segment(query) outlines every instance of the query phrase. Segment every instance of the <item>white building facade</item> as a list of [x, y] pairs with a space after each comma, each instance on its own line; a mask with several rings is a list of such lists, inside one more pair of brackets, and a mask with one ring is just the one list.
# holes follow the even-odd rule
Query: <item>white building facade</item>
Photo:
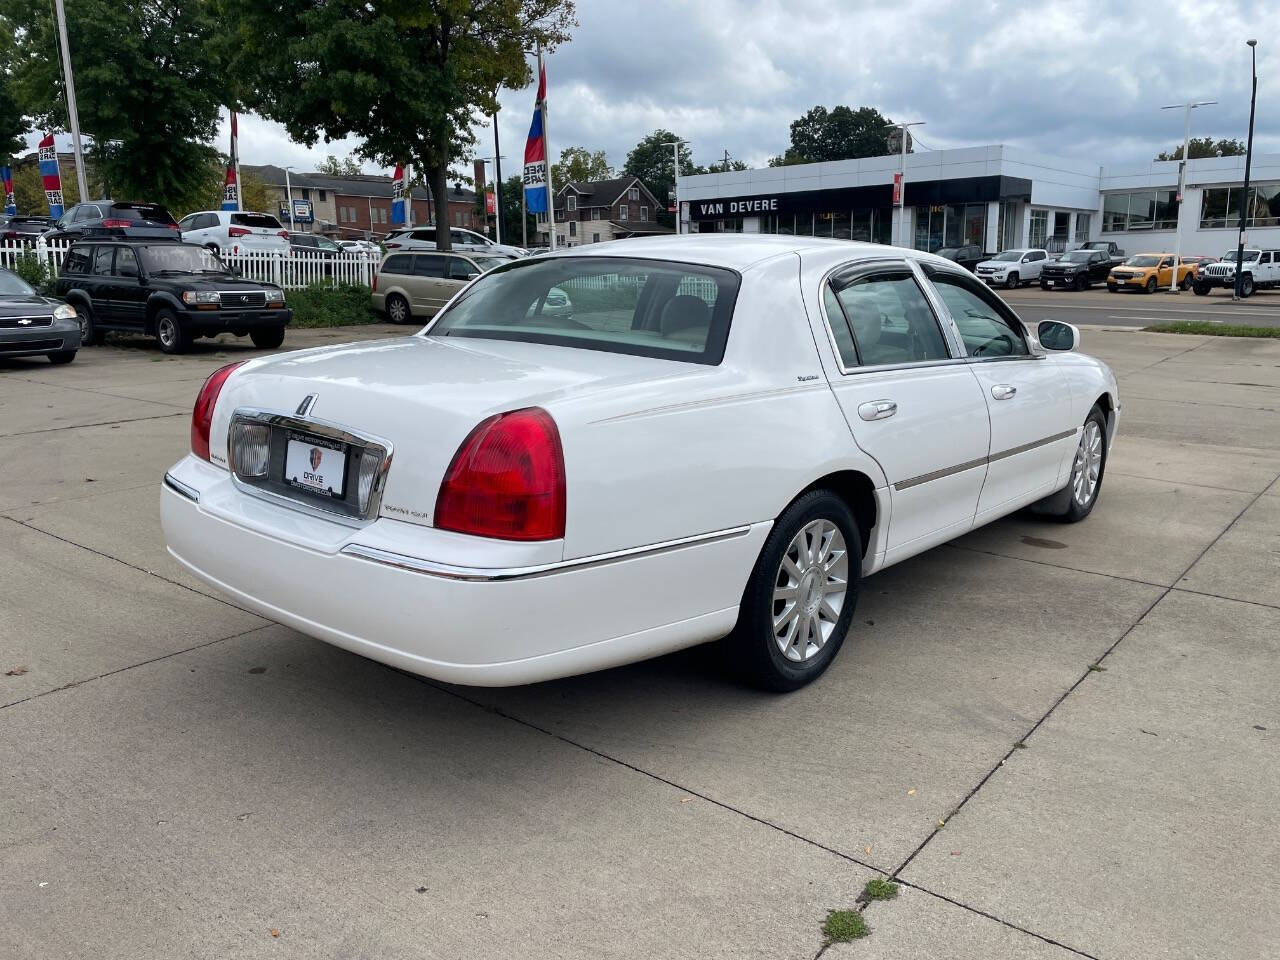
[[[1003, 145], [909, 153], [903, 183], [904, 207], [894, 206], [894, 178], [901, 168], [901, 157], [891, 156], [682, 177], [679, 183], [681, 227], [687, 232], [759, 232], [813, 235], [900, 245], [931, 251], [973, 245], [988, 253], [1019, 247], [1043, 247], [1058, 253], [1094, 239], [1114, 240], [1129, 253], [1173, 250], [1180, 219], [1176, 196], [1179, 164], [1174, 160], [1113, 169]], [[1236, 244], [1244, 160], [1243, 156], [1190, 161], [1180, 224], [1183, 254], [1221, 255]], [[1280, 155], [1255, 156], [1251, 173], [1248, 244], [1280, 249]]]

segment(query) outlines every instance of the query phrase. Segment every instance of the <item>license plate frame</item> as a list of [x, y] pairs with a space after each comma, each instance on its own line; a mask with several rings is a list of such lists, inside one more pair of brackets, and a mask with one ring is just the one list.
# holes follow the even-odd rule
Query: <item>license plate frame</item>
[[[319, 496], [341, 501], [345, 496], [350, 445], [345, 442], [294, 430], [287, 430], [284, 462], [281, 478], [286, 485]], [[336, 488], [331, 482], [336, 477]]]

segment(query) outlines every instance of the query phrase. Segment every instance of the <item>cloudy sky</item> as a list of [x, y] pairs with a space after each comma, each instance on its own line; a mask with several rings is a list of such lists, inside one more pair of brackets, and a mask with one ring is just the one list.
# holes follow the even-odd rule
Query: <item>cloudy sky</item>
[[[649, 0], [577, 0], [579, 25], [571, 41], [547, 58], [552, 155], [568, 144], [603, 150], [618, 168], [638, 139], [661, 125], [691, 142], [696, 163], [712, 163], [725, 151], [755, 167], [787, 148], [790, 122], [814, 105], [873, 106], [892, 119], [924, 120], [917, 137], [921, 149], [1007, 143], [1105, 164], [1148, 160], [1181, 141], [1183, 115], [1159, 107], [1192, 99], [1220, 101], [1193, 114], [1193, 136], [1246, 137], [1250, 80], [1247, 38], [1258, 38], [1259, 114], [1254, 138], [1257, 152], [1280, 152], [1274, 105], [1280, 101], [1280, 52], [1276, 0], [1179, 0], [1158, 4], [1068, 0], [1046, 3], [928, 0]], [[291, 143], [281, 127], [251, 116], [241, 121], [241, 162], [287, 164], [309, 170], [328, 153], [346, 155], [355, 142], [342, 141], [310, 149]], [[502, 91], [499, 128], [508, 176], [520, 166], [534, 90]], [[478, 129], [477, 155], [492, 156], [492, 127]]]

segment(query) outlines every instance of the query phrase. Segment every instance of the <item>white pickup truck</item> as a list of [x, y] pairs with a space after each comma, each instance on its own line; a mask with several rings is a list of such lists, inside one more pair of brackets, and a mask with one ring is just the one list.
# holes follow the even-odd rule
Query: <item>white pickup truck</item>
[[[1243, 269], [1240, 292], [1243, 297], [1249, 297], [1256, 289], [1265, 289], [1280, 285], [1280, 251], [1245, 248], [1242, 255]], [[1195, 294], [1205, 296], [1215, 287], [1225, 287], [1235, 291], [1237, 250], [1229, 250], [1220, 261], [1201, 266], [1197, 271], [1193, 287]]]

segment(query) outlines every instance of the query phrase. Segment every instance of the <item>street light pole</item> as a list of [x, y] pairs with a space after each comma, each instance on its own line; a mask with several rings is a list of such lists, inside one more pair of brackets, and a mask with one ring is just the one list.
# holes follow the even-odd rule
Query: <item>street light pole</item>
[[78, 115], [78, 111], [68, 43], [64, 5], [63, 0], [55, 0], [55, 10], [60, 40], [61, 53], [66, 91], [66, 102], [73, 141], [74, 157], [78, 183], [79, 200], [83, 202], [90, 198], [85, 170]]
[[663, 145], [671, 145], [673, 149], [673, 158], [675, 179], [674, 183], [675, 199], [676, 235], [682, 234], [681, 225], [681, 212], [679, 196], [679, 187], [680, 167], [679, 150], [681, 146], [688, 145], [688, 141], [675, 140]]
[[1179, 169], [1176, 199], [1177, 205], [1174, 263], [1172, 271], [1170, 293], [1180, 293], [1178, 282], [1178, 267], [1180, 263], [1181, 245], [1183, 197], [1185, 189], [1186, 173], [1189, 162], [1189, 141], [1191, 118], [1191, 111], [1197, 107], [1216, 104], [1218, 101], [1203, 101], [1163, 106], [1162, 110], [1185, 108], [1184, 141]]
[[1251, 62], [1252, 82], [1248, 134], [1243, 188], [1240, 215], [1235, 280], [1233, 300], [1241, 299], [1243, 275], [1243, 256], [1251, 166], [1251, 160], [1255, 113], [1257, 80], [1256, 73], [1256, 38], [1246, 41], [1251, 51]]
[[900, 180], [899, 213], [898, 217], [899, 229], [898, 245], [903, 248], [908, 246], [906, 234], [905, 217], [905, 180], [907, 149], [908, 128], [926, 124], [922, 121], [906, 122], [892, 124], [901, 130], [900, 159], [900, 169], [899, 174]]

